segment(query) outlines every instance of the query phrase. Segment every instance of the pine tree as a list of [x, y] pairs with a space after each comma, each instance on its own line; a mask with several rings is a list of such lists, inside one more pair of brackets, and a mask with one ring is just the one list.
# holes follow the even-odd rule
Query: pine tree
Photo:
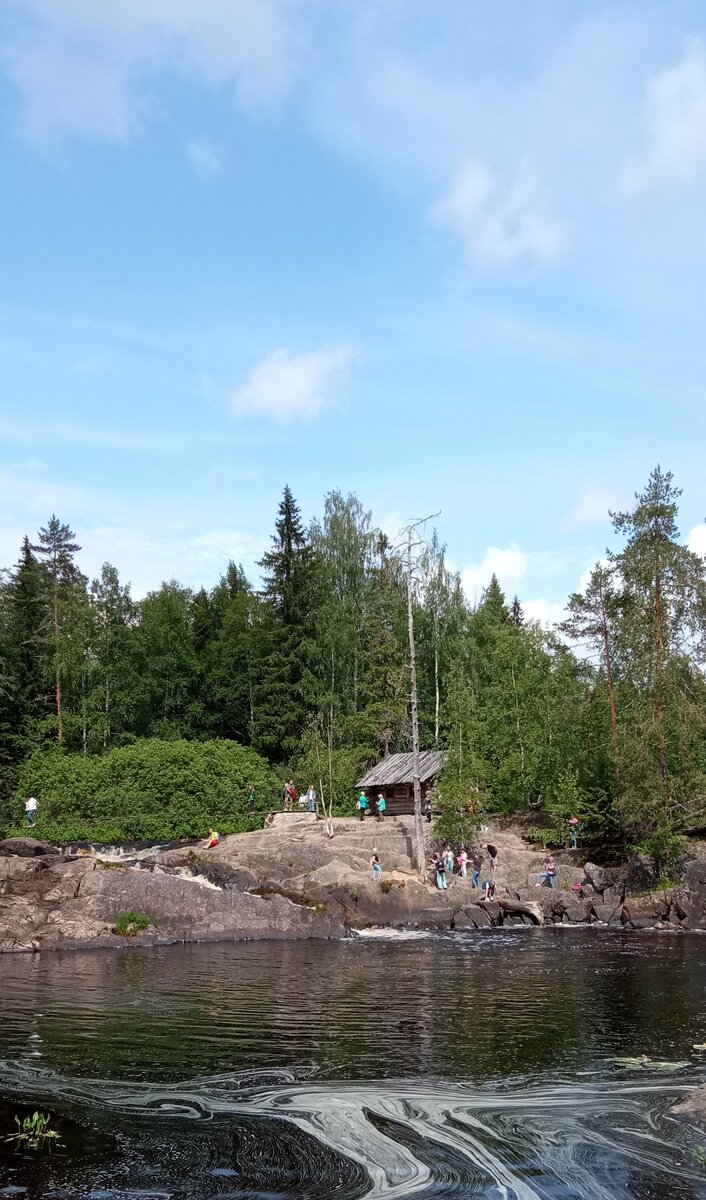
[[657, 842], [669, 843], [675, 829], [685, 824], [704, 785], [703, 757], [684, 753], [685, 730], [691, 730], [688, 740], [697, 744], [706, 734], [703, 709], [692, 700], [703, 688], [701, 667], [706, 657], [706, 586], [702, 559], [680, 543], [676, 519], [680, 492], [673, 484], [673, 475], [657, 466], [632, 510], [612, 515], [614, 529], [627, 539], [622, 550], [610, 556], [621, 578], [623, 591], [620, 635], [629, 683], [629, 714], [621, 741], [620, 780], [623, 789], [618, 803], [625, 823], [634, 833], [645, 832]]

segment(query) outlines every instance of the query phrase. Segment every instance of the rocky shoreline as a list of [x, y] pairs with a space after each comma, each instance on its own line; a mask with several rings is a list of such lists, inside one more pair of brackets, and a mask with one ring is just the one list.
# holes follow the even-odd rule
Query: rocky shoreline
[[[560, 856], [556, 889], [533, 886], [543, 858], [514, 831], [494, 828], [484, 836], [500, 847], [496, 899], [479, 903], [467, 880], [454, 877], [446, 893], [420, 881], [413, 867], [411, 821], [402, 818], [371, 828], [354, 821], [336, 821], [333, 839], [324, 837], [321, 824], [307, 814], [279, 814], [268, 829], [226, 838], [211, 852], [192, 846], [147, 850], [133, 856], [56, 848], [28, 837], [0, 841], [0, 952], [160, 945], [193, 942], [265, 939], [341, 938], [374, 926], [429, 930], [471, 930], [513, 925], [584, 925], [665, 932], [706, 931], [706, 843], [693, 843], [682, 860], [678, 883], [668, 888], [656, 887], [649, 860], [636, 859], [622, 867], [608, 869], [589, 862], [579, 865], [569, 851]], [[121, 913], [140, 914], [150, 923], [131, 937], [115, 932]], [[382, 883], [371, 881], [368, 862], [373, 843], [385, 868]]]

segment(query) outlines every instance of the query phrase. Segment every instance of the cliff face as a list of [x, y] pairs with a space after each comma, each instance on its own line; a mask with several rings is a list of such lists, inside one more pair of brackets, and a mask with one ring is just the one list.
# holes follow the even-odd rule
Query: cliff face
[[[679, 885], [669, 889], [651, 888], [650, 864], [637, 860], [618, 869], [606, 869], [580, 860], [580, 853], [561, 852], [555, 889], [534, 886], [544, 858], [515, 831], [491, 827], [480, 836], [499, 848], [495, 901], [484, 903], [468, 877], [451, 876], [447, 890], [439, 892], [432, 881], [420, 882], [414, 868], [411, 818], [400, 818], [383, 822], [335, 821], [331, 840], [312, 815], [279, 813], [266, 830], [227, 838], [211, 852], [192, 846], [141, 852], [139, 856], [66, 853], [28, 838], [0, 842], [0, 951], [33, 950], [217, 940], [324, 938], [347, 936], [348, 931], [376, 925], [438, 929], [471, 929], [506, 924], [598, 923], [627, 929], [706, 930], [706, 844], [693, 845], [684, 859]], [[136, 913], [148, 918], [149, 926], [131, 939], [114, 932], [121, 913]], [[383, 868], [382, 883], [372, 881], [369, 860], [374, 847]], [[489, 877], [487, 858], [480, 879]]]

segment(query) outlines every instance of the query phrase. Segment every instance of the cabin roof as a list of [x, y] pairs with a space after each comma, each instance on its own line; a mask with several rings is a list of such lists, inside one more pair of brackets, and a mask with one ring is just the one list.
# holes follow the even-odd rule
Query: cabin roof
[[[398, 753], [390, 755], [368, 770], [357, 783], [359, 787], [375, 787], [409, 783], [413, 783], [413, 753]], [[443, 754], [437, 751], [428, 751], [420, 753], [420, 781], [425, 783], [440, 772], [443, 762]]]

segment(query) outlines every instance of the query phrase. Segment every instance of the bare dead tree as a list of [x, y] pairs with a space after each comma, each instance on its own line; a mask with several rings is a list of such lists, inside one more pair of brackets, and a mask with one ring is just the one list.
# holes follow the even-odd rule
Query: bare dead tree
[[418, 531], [426, 526], [426, 522], [440, 514], [436, 513], [410, 523], [401, 533], [403, 539], [397, 549], [404, 552], [407, 593], [410, 682], [410, 698], [413, 756], [413, 786], [415, 829], [415, 856], [420, 878], [425, 879], [425, 852], [421, 800], [420, 758], [416, 653], [413, 601], [418, 552], [426, 543]]

